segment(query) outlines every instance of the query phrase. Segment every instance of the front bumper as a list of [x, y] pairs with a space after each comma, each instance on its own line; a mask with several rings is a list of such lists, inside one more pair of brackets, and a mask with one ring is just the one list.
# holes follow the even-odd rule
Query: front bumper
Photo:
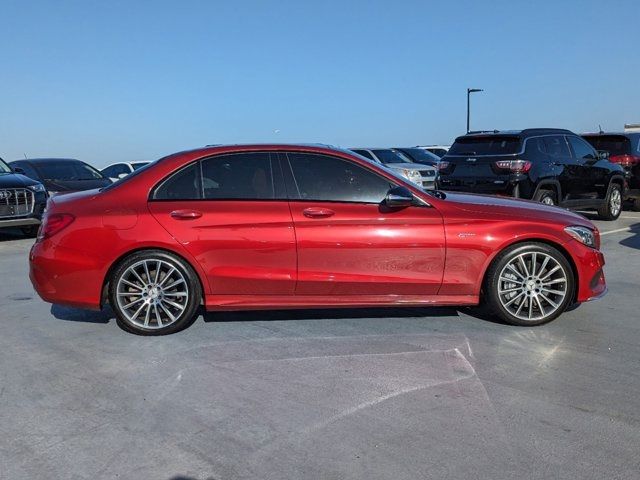
[[571, 252], [577, 272], [577, 290], [576, 299], [577, 303], [590, 301], [600, 298], [605, 295], [607, 291], [607, 287], [603, 269], [605, 262], [604, 255], [599, 251], [586, 246], [573, 239], [567, 246]]

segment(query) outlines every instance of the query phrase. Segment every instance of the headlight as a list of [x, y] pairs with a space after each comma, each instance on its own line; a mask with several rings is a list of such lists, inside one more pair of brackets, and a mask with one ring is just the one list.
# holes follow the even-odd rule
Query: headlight
[[593, 248], [597, 248], [596, 240], [596, 236], [593, 230], [586, 227], [578, 226], [570, 226], [565, 228], [565, 232], [577, 240], [585, 245]]
[[422, 178], [420, 173], [418, 170], [406, 169], [402, 169], [401, 171], [402, 175], [410, 181], [418, 185], [422, 185]]
[[39, 184], [29, 185], [28, 187], [26, 187], [35, 192], [45, 192], [45, 187], [41, 184], [37, 183]]

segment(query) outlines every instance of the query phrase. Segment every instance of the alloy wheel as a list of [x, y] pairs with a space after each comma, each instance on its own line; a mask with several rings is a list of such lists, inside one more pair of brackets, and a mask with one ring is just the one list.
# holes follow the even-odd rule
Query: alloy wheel
[[498, 282], [498, 297], [502, 307], [512, 315], [522, 321], [535, 322], [545, 319], [555, 313], [562, 305], [568, 293], [568, 275], [563, 266], [551, 255], [537, 251], [521, 253], [509, 261], [500, 272]]
[[116, 294], [118, 306], [122, 313], [131, 324], [144, 329], [157, 329], [164, 328], [176, 322], [185, 311], [189, 300], [189, 290], [188, 285], [183, 275], [175, 266], [161, 259], [146, 259], [135, 263], [128, 267], [119, 278], [117, 283]]
[[610, 195], [610, 211], [611, 215], [615, 217], [620, 213], [622, 206], [622, 196], [620, 190], [614, 187]]

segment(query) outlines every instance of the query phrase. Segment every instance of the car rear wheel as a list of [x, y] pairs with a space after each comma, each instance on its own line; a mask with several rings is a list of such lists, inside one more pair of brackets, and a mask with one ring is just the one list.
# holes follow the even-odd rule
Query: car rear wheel
[[611, 184], [605, 204], [598, 210], [598, 215], [605, 220], [615, 220], [621, 215], [623, 200], [621, 187], [617, 184]]
[[548, 205], [557, 205], [557, 200], [555, 192], [551, 190], [541, 190], [536, 193], [535, 200], [541, 203]]
[[109, 300], [116, 317], [118, 325], [126, 331], [142, 335], [162, 335], [176, 332], [189, 326], [195, 319], [197, 310], [201, 301], [201, 291], [197, 275], [187, 263], [179, 257], [163, 251], [150, 250], [136, 253], [126, 258], [114, 271], [110, 281]]
[[546, 244], [532, 242], [511, 247], [502, 252], [493, 262], [487, 274], [484, 293], [486, 302], [491, 312], [506, 322], [514, 325], [525, 326], [540, 325], [555, 319], [572, 303], [575, 282], [572, 269], [564, 255], [556, 249]]

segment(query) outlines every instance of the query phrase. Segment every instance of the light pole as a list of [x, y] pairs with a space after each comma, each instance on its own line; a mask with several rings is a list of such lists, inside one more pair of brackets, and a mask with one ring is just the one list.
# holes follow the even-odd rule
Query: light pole
[[467, 121], [466, 130], [468, 134], [470, 130], [470, 95], [471, 93], [482, 92], [483, 90], [484, 89], [471, 88], [467, 88]]

